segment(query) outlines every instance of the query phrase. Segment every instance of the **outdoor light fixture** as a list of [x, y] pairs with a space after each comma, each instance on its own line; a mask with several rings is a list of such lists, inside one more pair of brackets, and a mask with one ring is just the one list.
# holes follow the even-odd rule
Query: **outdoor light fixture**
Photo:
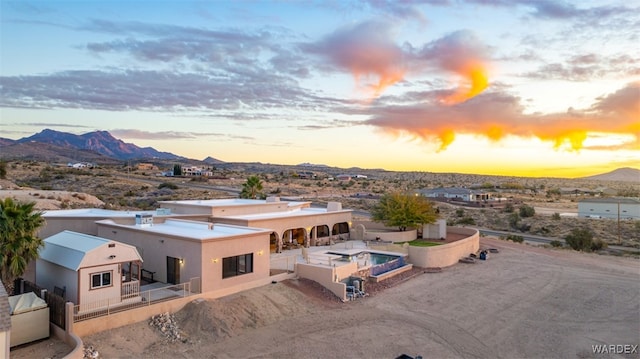
[[218, 263], [218, 258], [214, 258], [216, 259], [211, 259], [212, 263]]
[[180, 264], [184, 264], [184, 259], [182, 258], [179, 259]]
[[109, 259], [113, 259], [116, 258], [116, 255], [111, 255], [110, 254]]
[[260, 250], [256, 253], [260, 256], [264, 255], [263, 254], [263, 250]]

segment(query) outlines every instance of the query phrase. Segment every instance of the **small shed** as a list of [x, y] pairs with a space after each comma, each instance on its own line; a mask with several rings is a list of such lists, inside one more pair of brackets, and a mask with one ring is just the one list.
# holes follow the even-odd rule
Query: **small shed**
[[10, 346], [12, 347], [49, 337], [49, 309], [45, 301], [32, 292], [22, 294], [8, 297], [11, 310], [11, 323]]
[[112, 304], [116, 304], [126, 299], [139, 296], [140, 278], [142, 259], [136, 247], [112, 240], [71, 231], [64, 231], [44, 239], [44, 246], [40, 251], [40, 256], [36, 262], [36, 283], [52, 292], [63, 288], [65, 299], [78, 305], [106, 301]]

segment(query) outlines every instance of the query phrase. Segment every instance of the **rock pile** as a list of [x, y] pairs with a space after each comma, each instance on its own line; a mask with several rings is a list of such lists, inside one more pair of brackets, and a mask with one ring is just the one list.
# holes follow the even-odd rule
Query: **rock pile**
[[167, 312], [167, 313], [156, 315], [151, 317], [149, 324], [151, 327], [161, 332], [164, 337], [170, 342], [180, 341], [182, 342], [186, 342], [187, 338], [179, 328], [176, 319], [174, 315]]
[[83, 348], [83, 358], [86, 359], [96, 359], [100, 358], [100, 355], [97, 349], [96, 349], [91, 345], [85, 345]]

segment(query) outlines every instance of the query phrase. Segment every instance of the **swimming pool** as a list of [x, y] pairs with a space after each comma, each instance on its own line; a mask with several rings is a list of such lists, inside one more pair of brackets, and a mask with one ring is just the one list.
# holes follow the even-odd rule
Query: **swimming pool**
[[373, 266], [383, 264], [402, 257], [395, 255], [378, 253], [374, 252], [363, 251], [359, 253], [350, 255], [342, 253], [332, 252], [327, 252], [327, 254], [338, 255], [342, 256], [341, 260], [349, 262], [354, 261], [365, 261], [369, 264]]

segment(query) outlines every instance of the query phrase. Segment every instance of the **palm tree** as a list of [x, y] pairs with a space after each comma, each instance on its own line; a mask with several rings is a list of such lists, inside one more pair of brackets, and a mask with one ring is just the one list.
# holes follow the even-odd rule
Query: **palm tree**
[[13, 280], [22, 275], [25, 271], [29, 262], [37, 258], [39, 254], [38, 251], [44, 244], [43, 240], [36, 235], [40, 226], [44, 224], [44, 219], [42, 216], [42, 212], [34, 211], [35, 202], [26, 203], [18, 202], [14, 202], [12, 198], [6, 198], [0, 201], [0, 277], [6, 288], [11, 288], [13, 285]]
[[257, 175], [253, 175], [248, 177], [246, 182], [241, 186], [243, 186], [242, 190], [240, 194], [240, 198], [252, 199], [256, 199], [264, 196], [262, 192], [263, 186], [262, 182]]

